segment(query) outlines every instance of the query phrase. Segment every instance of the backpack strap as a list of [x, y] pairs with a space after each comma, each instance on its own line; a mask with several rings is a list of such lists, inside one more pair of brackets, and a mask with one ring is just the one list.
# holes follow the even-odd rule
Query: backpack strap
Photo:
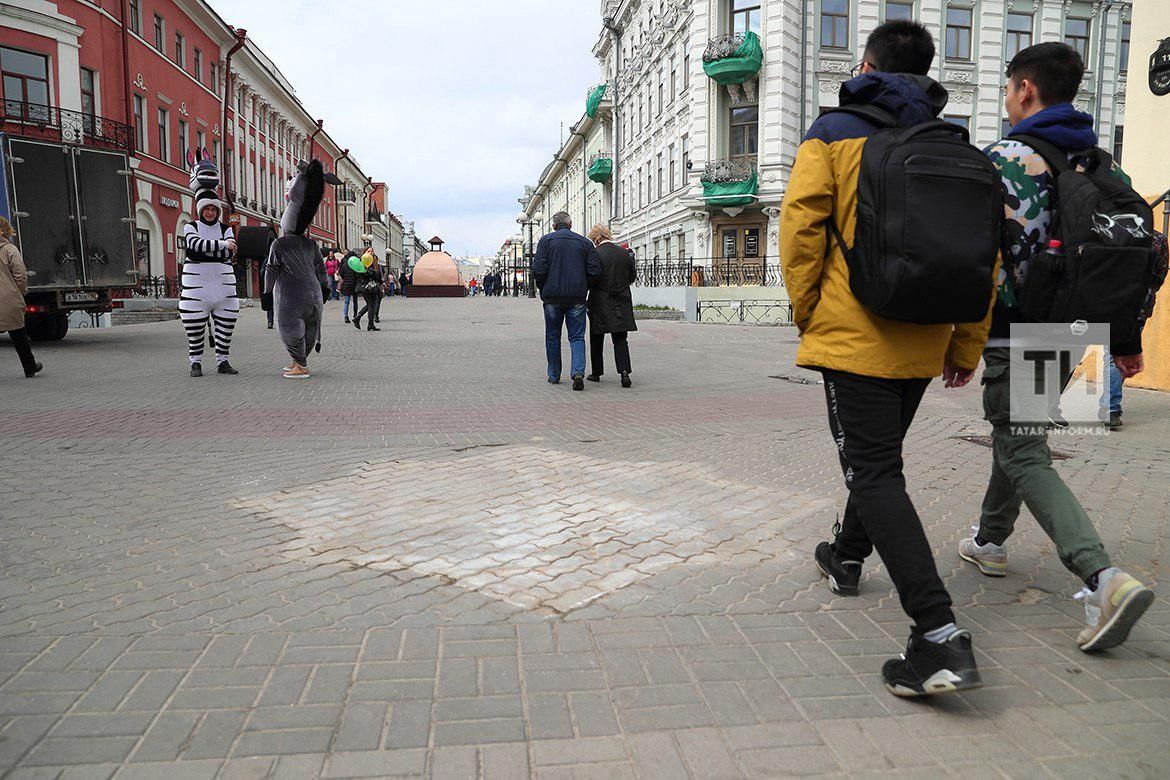
[[890, 112], [876, 105], [862, 104], [852, 104], [821, 109], [820, 116], [835, 113], [849, 114], [863, 118], [881, 128], [895, 128], [899, 126], [897, 118]]

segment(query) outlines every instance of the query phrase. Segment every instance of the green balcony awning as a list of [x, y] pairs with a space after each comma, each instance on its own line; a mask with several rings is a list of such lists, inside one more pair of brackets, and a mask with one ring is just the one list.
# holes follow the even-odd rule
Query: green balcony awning
[[707, 75], [722, 86], [742, 84], [756, 75], [762, 67], [762, 47], [757, 34], [749, 31], [743, 37], [743, 42], [728, 56], [717, 59], [704, 58], [703, 68]]
[[586, 105], [586, 113], [589, 118], [594, 118], [596, 115], [601, 102], [604, 98], [607, 90], [607, 84], [602, 84], [595, 87], [588, 95]]
[[758, 190], [758, 175], [754, 170], [749, 179], [742, 181], [702, 181], [703, 195], [707, 205], [717, 207], [737, 207], [749, 205], [755, 201], [755, 196]]
[[599, 183], [604, 183], [609, 181], [612, 175], [612, 159], [603, 157], [594, 160], [588, 169], [587, 173], [589, 180]]

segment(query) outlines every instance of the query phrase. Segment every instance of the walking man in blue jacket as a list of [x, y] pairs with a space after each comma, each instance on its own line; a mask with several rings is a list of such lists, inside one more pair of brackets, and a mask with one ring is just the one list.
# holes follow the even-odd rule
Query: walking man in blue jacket
[[568, 213], [561, 211], [553, 215], [554, 232], [544, 236], [539, 241], [533, 262], [532, 272], [537, 286], [540, 290], [544, 310], [548, 382], [558, 385], [562, 371], [561, 338], [562, 322], [567, 328], [571, 354], [571, 375], [574, 391], [583, 391], [586, 364], [585, 332], [586, 328], [586, 302], [590, 285], [601, 277], [601, 265], [595, 248], [590, 240], [571, 231], [572, 223]]

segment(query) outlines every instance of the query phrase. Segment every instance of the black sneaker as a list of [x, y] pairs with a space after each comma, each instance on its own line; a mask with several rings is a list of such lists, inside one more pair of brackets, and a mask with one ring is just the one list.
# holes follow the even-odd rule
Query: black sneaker
[[632, 387], [632, 382], [629, 373], [621, 373], [621, 387], [626, 388]]
[[831, 591], [838, 595], [849, 596], [858, 595], [862, 565], [861, 561], [847, 561], [839, 559], [836, 555], [830, 542], [821, 542], [817, 547], [814, 555], [817, 567], [823, 576], [828, 579]]
[[1123, 425], [1121, 413], [1117, 412], [1110, 412], [1108, 418], [1105, 422], [1105, 428], [1112, 430], [1120, 429]]
[[196, 362], [191, 364], [190, 375], [192, 377], [202, 377], [203, 375], [202, 369], [200, 363]]
[[31, 371], [26, 371], [25, 374], [26, 378], [32, 378], [38, 373], [43, 370], [43, 366], [44, 365], [37, 361]]
[[350, 316], [345, 316], [344, 319], [344, 323], [349, 324], [351, 321], [349, 317]]
[[585, 377], [588, 381], [595, 382], [600, 382], [601, 378], [600, 375], [594, 374], [590, 374]]
[[883, 666], [882, 675], [887, 689], [896, 696], [911, 698], [972, 689], [982, 687], [982, 682], [974, 657], [970, 633], [960, 629], [944, 643], [929, 642], [917, 627], [913, 627], [905, 652], [900, 658], [887, 661]]
[[229, 362], [225, 360], [225, 361], [218, 363], [217, 370], [219, 374], [228, 375], [237, 375], [239, 372], [231, 366]]
[[575, 391], [584, 391], [584, 379], [581, 375], [577, 375], [572, 378], [572, 389]]

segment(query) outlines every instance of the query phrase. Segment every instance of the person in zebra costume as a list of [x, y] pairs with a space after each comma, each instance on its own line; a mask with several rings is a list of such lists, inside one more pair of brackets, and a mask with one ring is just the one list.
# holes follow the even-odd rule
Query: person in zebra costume
[[216, 189], [220, 182], [219, 170], [205, 148], [198, 152], [188, 151], [187, 160], [190, 167], [190, 183], [195, 195], [195, 221], [187, 224], [184, 229], [186, 252], [182, 270], [182, 286], [179, 307], [180, 316], [187, 334], [192, 377], [202, 376], [204, 332], [210, 328], [219, 374], [238, 375], [229, 362], [230, 345], [239, 310], [235, 272], [231, 261], [237, 249], [232, 229], [221, 222], [223, 211]]

